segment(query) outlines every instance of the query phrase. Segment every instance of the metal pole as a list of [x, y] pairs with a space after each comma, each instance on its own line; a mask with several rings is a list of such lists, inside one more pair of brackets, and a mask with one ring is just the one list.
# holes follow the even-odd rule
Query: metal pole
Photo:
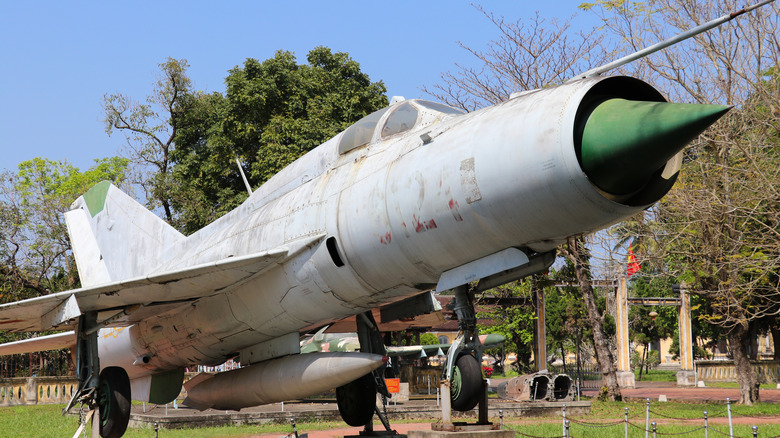
[[451, 424], [451, 404], [450, 381], [445, 379], [441, 381], [441, 399], [442, 419], [442, 423], [447, 424]]
[[729, 434], [730, 438], [734, 438], [733, 431], [732, 414], [731, 409], [731, 405], [730, 398], [727, 398], [727, 410], [728, 416], [729, 430]]
[[503, 409], [499, 409], [499, 418], [500, 422], [499, 427], [502, 431], [503, 429]]
[[652, 422], [651, 425], [652, 426], [653, 438], [657, 438], [657, 426], [656, 422]]
[[91, 427], [91, 438], [99, 438], [100, 434], [100, 425], [101, 421], [100, 410], [99, 404], [95, 406], [93, 411]]
[[704, 424], [705, 438], [708, 438], [709, 436], [708, 417], [708, 412], [706, 411], [704, 411]]
[[562, 406], [562, 410], [563, 430], [563, 435], [566, 436], [567, 430], [567, 425], [566, 427], [567, 422], [566, 417], [566, 404], [563, 404]]
[[252, 189], [246, 177], [240, 162], [237, 153], [235, 156], [235, 161], [238, 167], [241, 176], [245, 186], [250, 196], [253, 194]]
[[743, 9], [723, 16], [698, 26], [685, 32], [614, 61], [604, 65], [582, 73], [569, 80], [569, 81], [592, 76], [596, 76], [640, 58], [644, 57], [657, 51], [716, 27], [743, 14], [766, 4], [773, 2], [775, 0], [765, 0], [752, 6], [743, 8]]
[[624, 411], [624, 438], [628, 438], [628, 431], [629, 423], [628, 416], [629, 408], [625, 406]]
[[646, 421], [645, 434], [645, 438], [648, 438], [650, 422], [649, 418], [650, 416], [650, 400], [648, 397], [646, 400]]
[[564, 435], [566, 438], [570, 438], [569, 432], [570, 424], [569, 420], [566, 420], [565, 424]]
[[752, 429], [753, 437], [756, 438], [758, 437], [758, 430], [757, 426], [753, 426]]

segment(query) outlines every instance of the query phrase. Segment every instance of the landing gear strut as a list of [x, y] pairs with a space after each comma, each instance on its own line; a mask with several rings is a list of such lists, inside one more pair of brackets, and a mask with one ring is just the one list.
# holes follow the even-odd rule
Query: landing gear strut
[[130, 382], [126, 371], [119, 367], [108, 367], [101, 372], [98, 351], [97, 333], [101, 325], [97, 323], [97, 312], [88, 312], [79, 316], [76, 350], [76, 363], [78, 382], [78, 387], [63, 412], [63, 416], [77, 404], [87, 405], [92, 413], [92, 436], [96, 438], [98, 434], [104, 438], [117, 438], [122, 436], [126, 430], [129, 421], [130, 411]]
[[458, 319], [459, 331], [448, 352], [448, 356], [443, 378], [450, 382], [452, 408], [458, 411], [468, 411], [474, 408], [480, 400], [483, 390], [482, 373], [480, 363], [482, 355], [482, 345], [478, 337], [478, 331], [476, 327], [476, 316], [471, 296], [466, 285], [453, 288], [454, 296], [454, 306], [453, 310]]

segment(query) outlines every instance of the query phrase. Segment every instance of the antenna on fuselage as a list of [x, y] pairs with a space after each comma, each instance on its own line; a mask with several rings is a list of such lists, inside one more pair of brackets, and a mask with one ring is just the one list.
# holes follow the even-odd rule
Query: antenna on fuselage
[[776, 0], [765, 0], [753, 5], [715, 19], [663, 41], [604, 65], [587, 71], [576, 76], [568, 80], [568, 82], [600, 75], [608, 71], [633, 61], [649, 55], [655, 52], [677, 43], [711, 29], [731, 20], [738, 16], [775, 1]]
[[250, 196], [251, 196], [253, 192], [251, 187], [246, 177], [244, 172], [237, 154], [235, 156], [235, 160], [239, 170], [241, 176], [247, 190]]

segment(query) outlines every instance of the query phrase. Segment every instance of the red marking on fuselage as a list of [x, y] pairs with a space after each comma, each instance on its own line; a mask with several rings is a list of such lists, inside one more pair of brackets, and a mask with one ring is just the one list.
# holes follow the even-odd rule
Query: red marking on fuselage
[[415, 231], [418, 233], [425, 231], [425, 226], [415, 214], [413, 217], [413, 223]]
[[459, 222], [464, 220], [463, 219], [462, 217], [459, 213], [458, 206], [459, 208], [458, 202], [451, 198], [448, 204], [448, 206], [452, 213], [455, 220]]
[[380, 243], [385, 244], [390, 244], [391, 242], [391, 234], [392, 233], [388, 232], [383, 236], [380, 236]]
[[434, 220], [432, 219], [430, 220], [425, 222], [425, 228], [426, 230], [438, 228]]

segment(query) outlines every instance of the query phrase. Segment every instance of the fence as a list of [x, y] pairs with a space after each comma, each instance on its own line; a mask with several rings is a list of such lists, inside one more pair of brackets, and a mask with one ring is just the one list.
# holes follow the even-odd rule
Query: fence
[[0, 406], [32, 405], [41, 404], [59, 404], [68, 402], [76, 389], [78, 381], [75, 377], [71, 378], [55, 377], [32, 377], [30, 378], [14, 378], [0, 379]]
[[582, 365], [578, 368], [574, 364], [565, 368], [561, 366], [549, 366], [548, 369], [551, 373], [560, 374], [562, 373], [570, 376], [579, 392], [592, 389], [597, 390], [602, 387], [602, 377], [600, 369], [596, 365], [590, 364]]
[[0, 356], [0, 378], [30, 377], [51, 376], [67, 376], [72, 375], [71, 369], [72, 361], [69, 350], [61, 350], [37, 352]]
[[[740, 437], [734, 434], [734, 427], [730, 400], [726, 399], [726, 407], [721, 411], [714, 414], [704, 411], [702, 417], [698, 419], [690, 418], [676, 418], [653, 410], [648, 398], [644, 414], [629, 415], [629, 407], [624, 408], [624, 416], [622, 420], [600, 422], [567, 417], [565, 404], [562, 409], [561, 435], [549, 436], [531, 435], [515, 430], [516, 435], [523, 437], [536, 438], [570, 438], [578, 436], [604, 436], [617, 437], [621, 431], [625, 438], [629, 438], [629, 431], [634, 431], [633, 436], [642, 435], [646, 438], [662, 436], [702, 436], [709, 438], [711, 433], [715, 436], [723, 436], [733, 438], [747, 438], [746, 436]], [[713, 427], [708, 420], [716, 417], [728, 417], [728, 426]], [[671, 431], [670, 420], [692, 425], [683, 431], [676, 430]], [[759, 427], [753, 424], [751, 436], [755, 438], [759, 437]], [[657, 422], [650, 419], [661, 418], [666, 424], [661, 425]], [[759, 421], [763, 417], [754, 417]], [[598, 435], [595, 430], [602, 430]]]

